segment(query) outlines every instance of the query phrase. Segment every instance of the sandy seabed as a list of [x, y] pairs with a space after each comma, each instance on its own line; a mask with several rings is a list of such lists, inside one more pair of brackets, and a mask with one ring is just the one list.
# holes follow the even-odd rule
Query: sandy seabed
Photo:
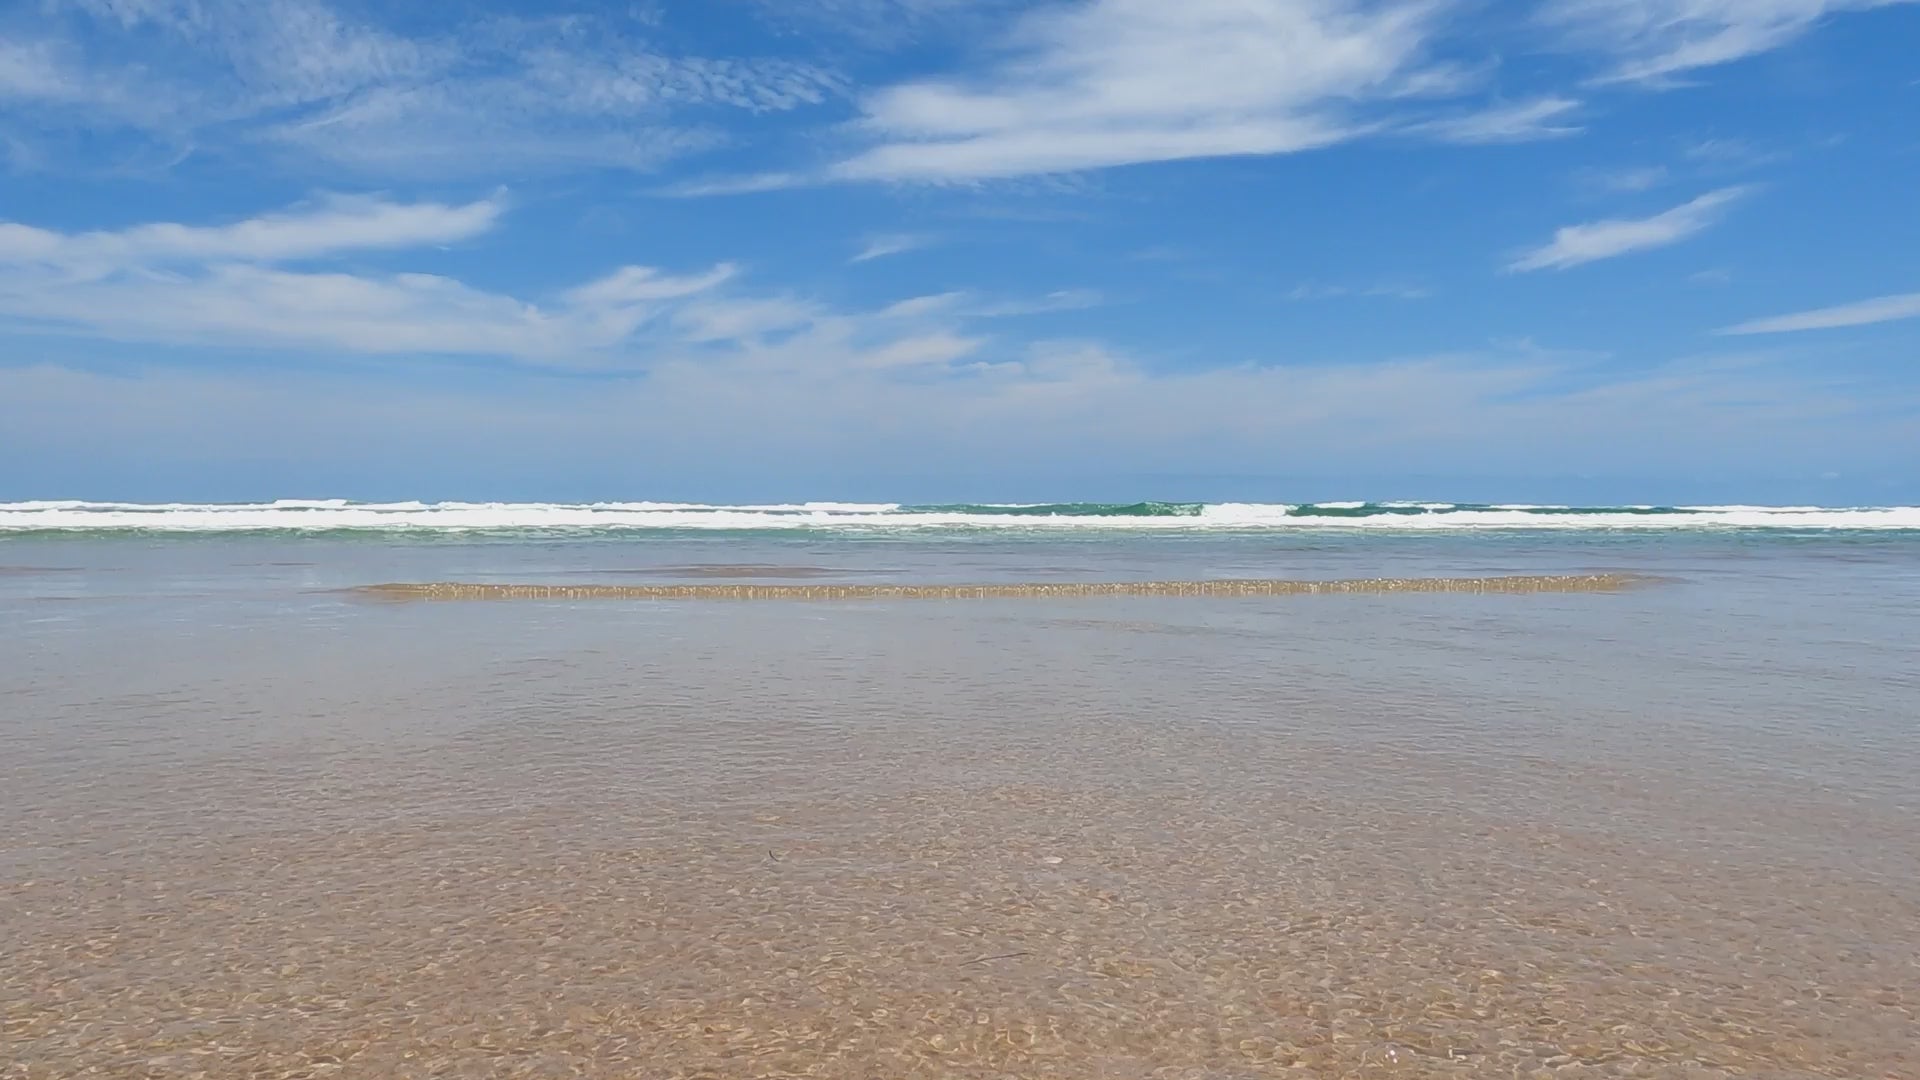
[[[273, 625], [181, 641], [177, 663], [112, 680], [136, 659], [82, 656], [16, 689], [9, 706], [45, 719], [19, 728], [24, 766], [0, 764], [0, 1078], [995, 1078], [1227, 1080], [1270, 1076], [1452, 1078], [1920, 1078], [1920, 847], [1899, 797], [1804, 780], [1790, 742], [1766, 742], [1734, 712], [1708, 726], [1718, 682], [1667, 693], [1672, 650], [1622, 651], [1633, 635], [1591, 627], [1622, 598], [1529, 597], [1284, 603], [1086, 604], [561, 606], [340, 605], [292, 632]], [[1688, 676], [1807, 687], [1793, 709], [1868, 710], [1843, 676], [1781, 672], [1775, 655], [1687, 659]], [[427, 595], [521, 597], [519, 586], [419, 586]]]

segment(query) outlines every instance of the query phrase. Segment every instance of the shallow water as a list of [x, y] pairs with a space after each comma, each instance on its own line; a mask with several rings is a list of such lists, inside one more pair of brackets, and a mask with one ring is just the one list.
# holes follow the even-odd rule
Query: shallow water
[[[1287, 536], [661, 536], [567, 540], [41, 537], [0, 542], [0, 1058], [19, 1076], [1021, 1076], [1093, 1077], [1432, 1076], [1920, 1076], [1920, 659], [1920, 540], [1911, 535], [1316, 535]], [[1627, 593], [852, 601], [811, 604], [663, 602], [374, 603], [340, 590], [385, 580], [556, 583], [787, 580], [809, 583], [1126, 580], [1641, 572], [1673, 580]]]

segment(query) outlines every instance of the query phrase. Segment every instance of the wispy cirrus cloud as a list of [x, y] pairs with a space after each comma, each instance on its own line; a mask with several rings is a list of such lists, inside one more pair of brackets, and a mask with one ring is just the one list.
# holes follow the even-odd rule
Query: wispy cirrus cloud
[[701, 198], [761, 193], [810, 185], [818, 181], [814, 178], [798, 172], [767, 172], [754, 174], [709, 176], [674, 182], [654, 190], [651, 194], [671, 198]]
[[1563, 227], [1556, 231], [1551, 242], [1523, 254], [1508, 264], [1508, 270], [1516, 272], [1561, 269], [1679, 243], [1718, 222], [1730, 206], [1748, 194], [1750, 187], [1731, 187], [1713, 191], [1666, 211], [1645, 218], [1631, 219], [1619, 218]]
[[1621, 82], [1655, 82], [1672, 79], [1689, 71], [1720, 65], [1779, 48], [1802, 36], [1829, 15], [1916, 2], [1912, 0], [1548, 0], [1538, 17], [1571, 47], [1608, 57], [1611, 65], [1603, 80]]
[[1019, 8], [1026, 0], [753, 0], [760, 17], [779, 32], [815, 36], [829, 36], [876, 49], [888, 49], [959, 31], [972, 31]]
[[1574, 135], [1584, 130], [1580, 126], [1566, 122], [1570, 115], [1580, 109], [1580, 102], [1570, 98], [1551, 96], [1512, 104], [1498, 105], [1464, 115], [1416, 123], [1411, 130], [1444, 141], [1470, 145], [1530, 141]]
[[[774, 46], [760, 55], [697, 55], [666, 46], [673, 23], [659, 7], [527, 18], [448, 8], [446, 18], [401, 22], [322, 0], [44, 0], [0, 17], [0, 148], [16, 163], [47, 164], [76, 145], [165, 164], [196, 152], [275, 152], [288, 162], [395, 179], [521, 176], [614, 168], [643, 171], [747, 141], [743, 120], [855, 100], [858, 117], [838, 130], [854, 147], [821, 168], [770, 157], [747, 176], [679, 180], [666, 194], [728, 195], [833, 181], [976, 182], [1163, 161], [1294, 153], [1392, 131], [1467, 145], [1573, 136], [1581, 103], [1566, 87], [1508, 98], [1498, 64], [1463, 64], [1484, 29], [1459, 0], [1087, 0], [1036, 5], [1012, 0], [764, 0], [730, 9], [774, 39], [833, 35], [841, 44], [802, 61]], [[1527, 32], [1609, 64], [1613, 80], [1657, 80], [1780, 46], [1830, 15], [1916, 0], [1545, 0]], [[914, 76], [862, 91], [828, 62], [850, 41], [879, 48], [937, 37], [962, 59], [955, 74]]]
[[819, 67], [783, 58], [686, 56], [652, 46], [647, 21], [606, 16], [533, 19], [474, 17], [422, 33], [406, 33], [345, 14], [321, 0], [48, 0], [39, 18], [17, 16], [0, 48], [0, 117], [19, 134], [62, 128], [129, 131], [178, 145], [269, 146], [307, 160], [379, 175], [420, 177], [561, 171], [597, 167], [645, 169], [731, 140], [716, 114], [781, 112], [822, 103], [843, 90], [839, 77]]
[[0, 101], [27, 101], [57, 104], [110, 101], [117, 97], [108, 87], [92, 83], [56, 43], [45, 41], [0, 40]]
[[[1567, 92], [1547, 92], [1513, 102], [1489, 95], [1497, 69], [1470, 69], [1447, 59], [1471, 25], [1456, 4], [1418, 0], [1192, 0], [1177, 5], [1150, 0], [1092, 0], [1037, 8], [1014, 21], [984, 65], [957, 76], [914, 79], [864, 95], [854, 130], [870, 144], [830, 167], [823, 176], [791, 176], [791, 183], [843, 180], [971, 182], [1163, 161], [1301, 152], [1393, 130], [1461, 144], [1517, 142], [1577, 135], [1581, 101]], [[1912, 0], [1548, 0], [1536, 18], [1561, 45], [1613, 65], [1613, 81], [1655, 79], [1774, 48], [1808, 30], [1826, 14]]]
[[1670, 171], [1666, 166], [1655, 165], [1606, 169], [1587, 169], [1576, 174], [1576, 179], [1584, 186], [1598, 191], [1618, 193], [1637, 193], [1651, 190], [1667, 182], [1670, 178]]
[[1426, 299], [1433, 295], [1431, 290], [1423, 287], [1400, 285], [1344, 286], [1308, 282], [1297, 286], [1287, 292], [1285, 296], [1289, 301], [1300, 302], [1341, 299], [1396, 299], [1405, 300]]
[[1745, 139], [1719, 137], [1700, 139], [1689, 143], [1682, 148], [1682, 157], [1699, 166], [1732, 171], [1756, 168], [1780, 161], [1789, 155], [1784, 151], [1757, 145]]
[[926, 248], [934, 243], [934, 238], [919, 234], [892, 233], [871, 235], [863, 243], [860, 249], [849, 261], [859, 263], [906, 253]]
[[505, 207], [500, 196], [457, 206], [432, 202], [400, 203], [364, 196], [329, 196], [309, 205], [224, 225], [194, 226], [172, 223], [155, 223], [118, 230], [67, 233], [0, 221], [0, 266], [43, 265], [69, 270], [118, 271], [181, 262], [280, 262], [321, 257], [357, 250], [404, 248], [466, 240], [491, 230]]
[[1002, 300], [979, 304], [969, 309], [976, 316], [988, 318], [1005, 318], [1089, 309], [1106, 304], [1106, 297], [1097, 290], [1080, 288], [1054, 291], [1032, 300]]
[[1040, 8], [1022, 17], [1006, 35], [1001, 58], [969, 77], [909, 81], [866, 96], [858, 126], [875, 144], [835, 165], [830, 175], [847, 180], [973, 181], [1180, 159], [1286, 153], [1339, 143], [1380, 125], [1360, 107], [1369, 102], [1457, 91], [1451, 71], [1424, 55], [1440, 6], [1428, 2], [1361, 3], [1356, 0], [1193, 0], [1175, 5], [1152, 0], [1094, 0], [1086, 4]]
[[470, 58], [481, 69], [444, 80], [372, 85], [295, 121], [276, 124], [265, 133], [269, 139], [320, 158], [380, 175], [463, 175], [483, 161], [488, 169], [559, 171], [605, 166], [643, 170], [730, 142], [729, 130], [701, 118], [720, 108], [742, 113], [780, 112], [821, 103], [840, 89], [833, 75], [794, 61], [667, 58], [642, 51], [574, 40], [564, 32], [559, 42], [540, 42], [538, 27], [526, 31], [535, 44], [518, 43]]
[[1724, 328], [1716, 332], [1723, 335], [1753, 335], [1854, 327], [1915, 318], [1920, 318], [1920, 292], [1886, 296], [1835, 306], [1752, 320]]

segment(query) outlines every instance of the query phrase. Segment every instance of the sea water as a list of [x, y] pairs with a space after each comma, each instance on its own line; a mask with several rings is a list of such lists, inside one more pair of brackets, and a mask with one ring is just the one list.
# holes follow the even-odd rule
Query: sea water
[[[1920, 511], [1898, 508], [1093, 505], [1046, 506], [288, 503], [238, 507], [34, 502], [0, 509], [0, 1056], [29, 1075], [666, 1076], [1258, 1076], [1292, 1066], [1330, 1076], [1913, 1076], [1920, 1039]], [[396, 603], [355, 591], [379, 583], [1026, 583], [1597, 574], [1653, 578], [1624, 592], [763, 602], [606, 599]]]

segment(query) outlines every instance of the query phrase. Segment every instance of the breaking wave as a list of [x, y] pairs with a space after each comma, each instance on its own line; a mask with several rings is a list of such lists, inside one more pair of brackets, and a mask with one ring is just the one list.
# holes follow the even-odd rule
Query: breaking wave
[[1569, 530], [1721, 529], [1823, 531], [1920, 530], [1920, 507], [1578, 506], [1422, 502], [1220, 503], [1212, 504], [1171, 502], [1007, 504], [919, 504], [815, 502], [729, 505], [661, 502], [541, 503], [405, 502], [380, 503], [290, 499], [256, 504], [131, 503], [66, 501], [0, 503], [0, 534], [134, 532], [171, 533], [300, 532], [304, 533], [407, 532], [563, 533], [650, 530], [821, 530], [825, 531], [1016, 530]]

